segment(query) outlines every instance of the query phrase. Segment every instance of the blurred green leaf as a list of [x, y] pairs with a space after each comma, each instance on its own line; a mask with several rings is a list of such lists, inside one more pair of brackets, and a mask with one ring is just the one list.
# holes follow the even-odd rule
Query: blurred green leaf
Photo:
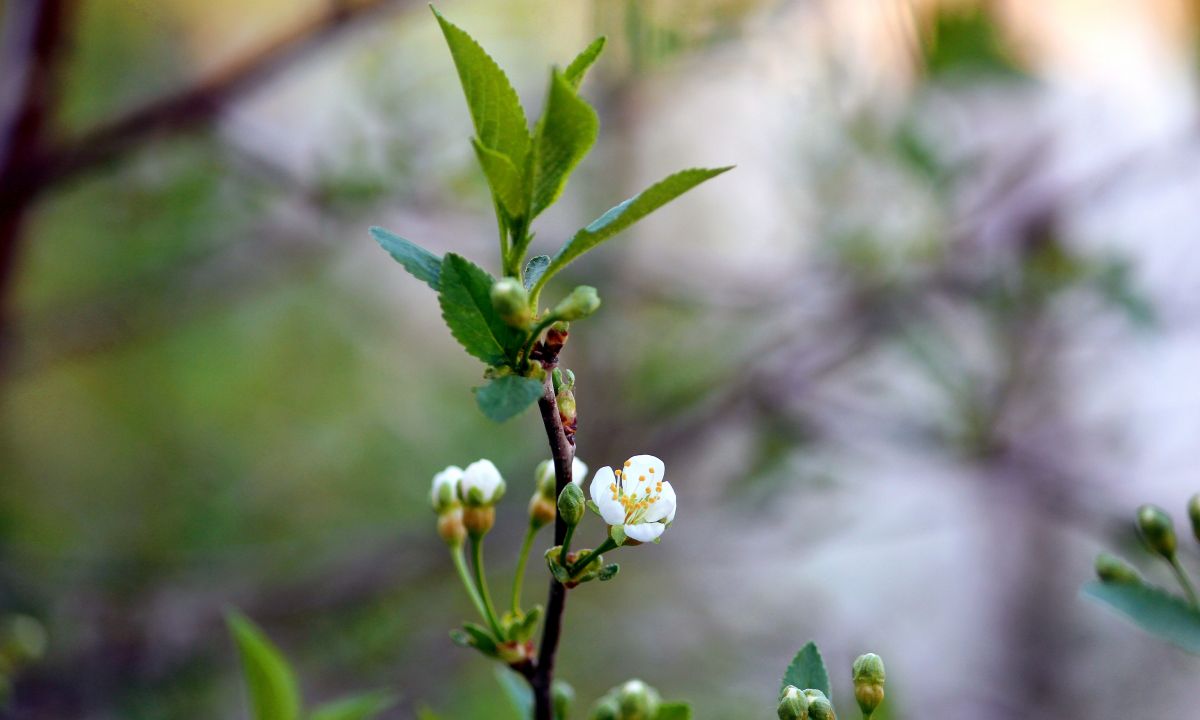
[[456, 66], [480, 143], [485, 147], [507, 156], [515, 168], [523, 168], [530, 141], [528, 125], [518, 96], [502, 69], [470, 35], [447, 20], [435, 8], [434, 13], [442, 29]]
[[227, 621], [237, 644], [243, 665], [244, 676], [250, 697], [254, 720], [296, 720], [300, 713], [300, 698], [298, 686], [293, 673], [285, 658], [256, 625], [247, 618], [235, 612], [227, 615]]
[[553, 258], [547, 270], [535, 285], [535, 292], [553, 275], [579, 256], [632, 225], [642, 218], [705, 181], [730, 170], [733, 166], [712, 169], [695, 168], [677, 172], [609, 210], [586, 227], [578, 231], [559, 251]]
[[599, 120], [595, 110], [577, 94], [574, 86], [559, 72], [553, 71], [545, 109], [536, 129], [533, 148], [532, 208], [531, 217], [536, 217], [558, 198], [571, 172], [587, 153], [595, 142], [598, 134]]
[[970, 7], [942, 7], [936, 13], [931, 31], [921, 44], [927, 73], [933, 77], [960, 72], [1015, 77], [1024, 75], [1013, 62], [1005, 46], [993, 17], [985, 7], [974, 6]]
[[785, 672], [781, 685], [781, 691], [789, 685], [802, 689], [818, 689], [828, 697], [832, 697], [829, 677], [820, 653], [815, 643], [810, 641], [798, 652]]
[[503, 689], [512, 706], [517, 712], [519, 717], [526, 718], [532, 717], [534, 708], [534, 701], [532, 692], [524, 680], [514, 672], [506, 668], [499, 667], [495, 668], [495, 677]]
[[486, 417], [497, 422], [503, 422], [523, 412], [543, 394], [543, 385], [542, 381], [517, 375], [507, 375], [493, 379], [485, 385], [475, 390], [477, 404]]
[[441, 258], [410, 241], [380, 227], [371, 227], [370, 232], [374, 239], [415, 278], [424, 282], [436, 291], [440, 289]]
[[1084, 595], [1107, 605], [1125, 616], [1142, 629], [1192, 654], [1200, 655], [1200, 612], [1190, 606], [1183, 600], [1158, 588], [1141, 584], [1104, 583], [1096, 581], [1085, 585], [1082, 591]]
[[440, 276], [441, 291], [439, 299], [443, 317], [453, 335], [468, 353], [490, 365], [502, 365], [514, 355], [524, 339], [524, 334], [507, 325], [496, 313], [491, 303], [490, 290], [494, 280], [490, 274], [459, 255], [449, 252], [443, 260]]
[[531, 289], [537, 282], [550, 264], [551, 258], [547, 255], [539, 255], [530, 259], [524, 270], [524, 285], [527, 291]]
[[591, 65], [595, 62], [605, 47], [606, 38], [602, 36], [596, 39], [573, 60], [562, 73], [565, 80], [574, 88], [578, 88]]
[[337, 700], [318, 707], [310, 716], [310, 720], [368, 720], [376, 716], [394, 704], [394, 697], [386, 693], [374, 692]]
[[691, 707], [685, 703], [674, 702], [661, 704], [654, 720], [691, 720], [692, 714]]

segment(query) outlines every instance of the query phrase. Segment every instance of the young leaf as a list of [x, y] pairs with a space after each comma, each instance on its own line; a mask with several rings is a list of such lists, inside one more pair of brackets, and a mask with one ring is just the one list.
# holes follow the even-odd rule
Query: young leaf
[[504, 690], [512, 706], [517, 712], [519, 717], [526, 718], [532, 717], [534, 709], [534, 701], [532, 692], [527, 684], [512, 671], [501, 667], [495, 667], [495, 677]]
[[550, 265], [530, 293], [536, 293], [553, 275], [579, 256], [632, 225], [633, 223], [703, 182], [729, 170], [732, 166], [713, 169], [691, 169], [678, 172], [651, 186], [637, 195], [612, 208], [586, 227], [578, 231], [559, 251], [553, 258]]
[[527, 197], [523, 175], [507, 156], [483, 146], [477, 138], [472, 143], [478, 159], [494, 195], [510, 217], [523, 217], [527, 210]]
[[414, 277], [424, 282], [436, 291], [439, 290], [439, 278], [442, 259], [425, 249], [385, 229], [378, 227], [371, 227], [369, 232], [378, 243]]
[[533, 166], [531, 217], [535, 217], [552, 204], [559, 196], [570, 173], [591, 148], [598, 134], [599, 120], [595, 110], [578, 95], [575, 89], [560, 72], [553, 71], [545, 109], [537, 127], [533, 148], [534, 155]]
[[1200, 655], [1200, 612], [1190, 606], [1184, 601], [1158, 588], [1140, 584], [1091, 582], [1084, 586], [1083, 594], [1118, 611], [1142, 629], [1192, 654]]
[[487, 384], [475, 390], [477, 403], [484, 415], [495, 422], [503, 422], [521, 413], [543, 394], [544, 387], [542, 381], [516, 375], [506, 375], [492, 380]]
[[375, 717], [394, 704], [395, 699], [386, 693], [374, 692], [355, 696], [334, 701], [318, 707], [310, 716], [310, 720], [369, 720]]
[[606, 44], [606, 38], [602, 36], [596, 39], [571, 62], [563, 72], [563, 76], [572, 88], [578, 88], [588, 70], [600, 55]]
[[298, 686], [290, 666], [283, 656], [258, 627], [245, 617], [237, 613], [230, 613], [227, 617], [227, 622], [237, 644], [243, 667], [243, 671], [251, 703], [253, 720], [298, 720], [300, 712], [300, 698]]
[[832, 697], [829, 678], [822, 657], [815, 643], [810, 641], [798, 652], [785, 672], [781, 685], [781, 691], [789, 685], [802, 689], [812, 689], [819, 690], [828, 697]]
[[546, 255], [539, 255], [530, 259], [524, 270], [524, 284], [526, 291], [530, 290], [533, 286], [540, 278], [550, 264], [551, 258]]
[[524, 340], [524, 334], [507, 325], [496, 313], [491, 303], [490, 290], [494, 280], [490, 274], [457, 254], [448, 253], [443, 260], [440, 276], [441, 291], [439, 297], [443, 317], [451, 332], [468, 353], [490, 365], [503, 365]]
[[479, 140], [483, 146], [507, 156], [515, 167], [523, 168], [530, 141], [529, 132], [525, 114], [517, 94], [501, 68], [469, 34], [448, 21], [434, 9], [434, 13], [441, 27], [454, 60]]
[[691, 708], [687, 703], [664, 703], [660, 705], [654, 720], [691, 720], [692, 716]]

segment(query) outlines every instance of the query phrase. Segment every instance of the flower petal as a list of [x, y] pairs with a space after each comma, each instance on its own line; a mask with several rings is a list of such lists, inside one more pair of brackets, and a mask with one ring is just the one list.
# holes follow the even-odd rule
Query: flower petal
[[619, 501], [613, 499], [611, 487], [617, 480], [611, 467], [606, 466], [597, 471], [591, 483], [589, 490], [592, 500], [596, 503], [605, 522], [611, 525], [619, 525], [624, 522], [625, 514], [624, 508]]
[[658, 482], [664, 480], [665, 468], [664, 462], [652, 455], [637, 455], [630, 458], [625, 464], [623, 477], [626, 494], [642, 495], [647, 486], [652, 487]]
[[665, 519], [669, 522], [673, 520], [677, 504], [675, 491], [669, 482], [664, 481], [662, 484], [662, 492], [647, 510], [643, 520], [649, 522], [657, 522]]
[[577, 485], [582, 486], [584, 478], [585, 478], [588, 471], [588, 467], [587, 464], [575, 457], [572, 464], [572, 482]]
[[644, 523], [630, 524], [625, 525], [623, 529], [628, 538], [642, 542], [651, 542], [661, 536], [665, 529], [665, 525], [657, 522], [642, 522]]

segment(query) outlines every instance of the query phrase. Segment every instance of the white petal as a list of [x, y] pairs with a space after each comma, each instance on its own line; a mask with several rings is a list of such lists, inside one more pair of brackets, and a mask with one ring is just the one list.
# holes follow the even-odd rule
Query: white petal
[[642, 542], [650, 542], [662, 535], [665, 529], [665, 525], [657, 522], [644, 522], [636, 524], [628, 524], [624, 526], [624, 532], [628, 538]]
[[449, 485], [451, 488], [451, 495], [456, 497], [458, 493], [458, 486], [462, 479], [463, 475], [462, 469], [457, 466], [451, 466], [447, 467], [443, 470], [435, 475], [432, 482], [431, 493], [431, 500], [436, 505], [438, 501], [439, 490], [444, 485]]
[[662, 484], [662, 492], [651, 506], [647, 510], [643, 520], [650, 522], [656, 522], [668, 518], [673, 519], [675, 512], [677, 502], [675, 492], [670, 483], [664, 481]]
[[572, 482], [577, 485], [582, 486], [583, 481], [587, 474], [588, 470], [588, 466], [576, 457], [573, 458], [572, 471]]
[[652, 487], [655, 483], [663, 480], [665, 473], [665, 465], [660, 459], [651, 455], [637, 455], [630, 458], [624, 468], [623, 478], [627, 495], [633, 493], [642, 494], [647, 485]]
[[464, 472], [462, 483], [462, 491], [464, 496], [473, 489], [478, 488], [484, 498], [490, 500], [504, 481], [497, 468], [490, 460], [481, 459], [468, 466]]
[[597, 471], [591, 483], [589, 490], [592, 500], [596, 503], [605, 522], [611, 525], [619, 525], [624, 522], [625, 514], [624, 508], [619, 501], [613, 499], [611, 487], [617, 480], [611, 467], [606, 466]]

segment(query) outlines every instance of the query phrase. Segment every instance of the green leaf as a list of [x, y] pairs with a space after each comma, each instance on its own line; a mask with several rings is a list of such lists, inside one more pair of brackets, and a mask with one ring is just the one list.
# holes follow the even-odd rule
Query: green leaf
[[526, 291], [530, 290], [533, 286], [540, 278], [550, 264], [551, 258], [547, 255], [539, 255], [530, 259], [524, 270], [524, 284]]
[[500, 67], [469, 34], [448, 21], [434, 9], [434, 13], [440, 25], [455, 63], [479, 140], [483, 146], [507, 156], [515, 167], [523, 168], [530, 141], [527, 121], [517, 93]]
[[369, 232], [378, 243], [414, 277], [424, 282], [436, 291], [439, 290], [439, 281], [442, 258], [408, 240], [380, 227], [371, 227]]
[[369, 720], [393, 705], [395, 701], [394, 697], [386, 693], [374, 692], [337, 700], [318, 707], [310, 716], [310, 720]]
[[[498, 653], [498, 648], [496, 642], [490, 631], [477, 624], [469, 622], [465, 622], [463, 628], [465, 634], [469, 636], [468, 645], [477, 649], [487, 655], [494, 656]], [[457, 638], [455, 642], [460, 642]]]
[[281, 653], [252, 621], [237, 612], [227, 614], [227, 622], [237, 644], [243, 667], [243, 671], [252, 707], [252, 715], [255, 720], [296, 720], [300, 713], [300, 697], [297, 682], [288, 663]]
[[524, 680], [514, 672], [506, 668], [495, 667], [495, 676], [498, 682], [504, 690], [506, 695], [519, 717], [526, 718], [532, 717], [534, 709], [534, 698], [531, 690]]
[[472, 143], [481, 166], [494, 196], [510, 217], [523, 217], [527, 210], [527, 197], [523, 175], [507, 156], [483, 146], [478, 139], [473, 139]]
[[459, 255], [449, 252], [443, 260], [440, 277], [441, 290], [439, 300], [443, 317], [452, 334], [469, 354], [492, 366], [504, 365], [516, 352], [526, 335], [507, 325], [496, 313], [491, 303], [490, 288], [495, 281], [490, 274]]
[[822, 657], [815, 643], [810, 641], [796, 655], [787, 669], [783, 678], [781, 686], [781, 691], [789, 685], [802, 689], [812, 689], [819, 690], [828, 697], [832, 697], [829, 678]]
[[660, 705], [654, 720], [691, 720], [692, 714], [691, 708], [688, 704], [679, 702], [665, 703]]
[[637, 195], [612, 208], [586, 227], [578, 231], [559, 251], [553, 258], [549, 267], [531, 292], [536, 292], [556, 273], [579, 256], [632, 225], [638, 220], [705, 181], [730, 170], [732, 166], [713, 169], [691, 169], [678, 172], [651, 186]]
[[1125, 616], [1142, 629], [1192, 654], [1200, 655], [1200, 612], [1188, 605], [1185, 601], [1158, 588], [1141, 584], [1090, 582], [1082, 590], [1084, 595], [1107, 605]]
[[559, 196], [571, 172], [591, 148], [597, 137], [600, 121], [594, 109], [578, 95], [575, 88], [561, 73], [553, 71], [545, 109], [537, 127], [533, 147], [534, 155], [533, 168], [531, 217], [535, 217], [552, 204]]
[[492, 380], [487, 384], [475, 390], [477, 404], [486, 417], [497, 422], [503, 422], [521, 413], [543, 395], [544, 387], [542, 381], [517, 375], [506, 375]]
[[578, 88], [591, 65], [595, 62], [605, 47], [606, 38], [602, 36], [596, 39], [573, 60], [563, 72], [563, 76], [572, 88]]

